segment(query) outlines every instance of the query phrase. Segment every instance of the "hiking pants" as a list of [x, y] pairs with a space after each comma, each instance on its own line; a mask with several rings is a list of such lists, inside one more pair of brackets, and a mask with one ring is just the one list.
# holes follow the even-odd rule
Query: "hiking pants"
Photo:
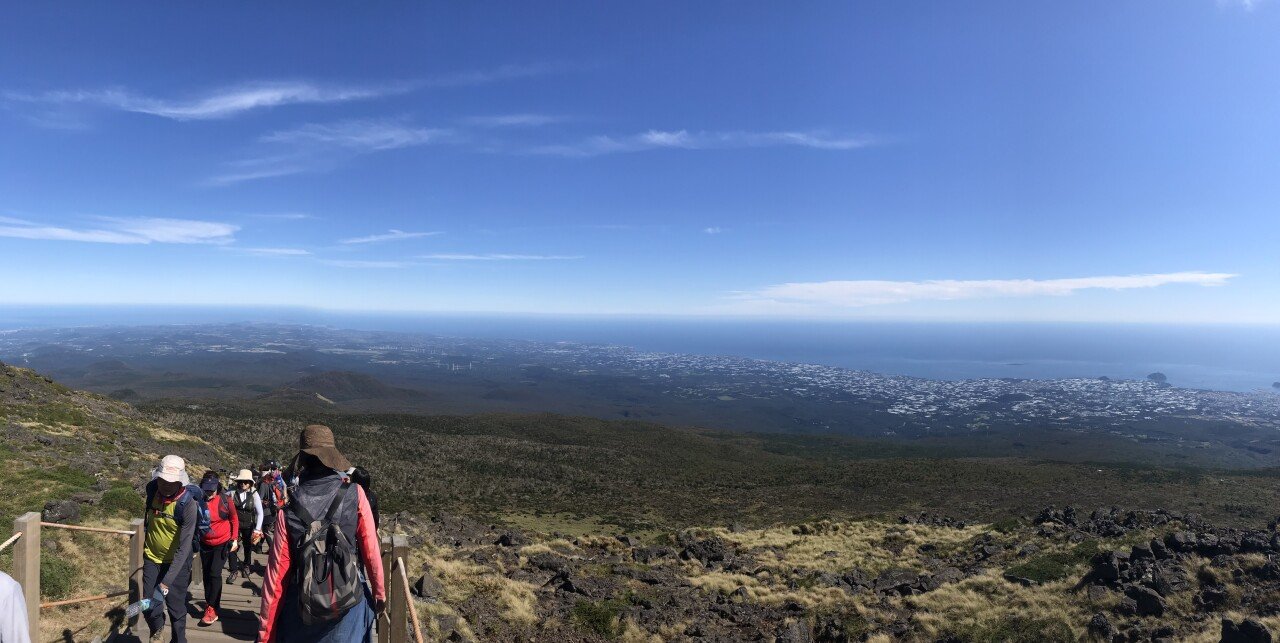
[[263, 522], [263, 540], [259, 547], [265, 551], [261, 553], [269, 554], [270, 547], [274, 545], [273, 541], [274, 530], [277, 516], [277, 512], [265, 511]]
[[[172, 643], [186, 643], [185, 631], [187, 616], [187, 604], [188, 588], [191, 576], [191, 566], [188, 562], [175, 578], [174, 585], [169, 587], [169, 592], [166, 597], [164, 608], [158, 606], [148, 612], [144, 612], [150, 633], [156, 632], [164, 626], [166, 607], [170, 619]], [[149, 597], [153, 595], [159, 582], [169, 571], [171, 564], [178, 564], [179, 560], [172, 563], [156, 563], [144, 559], [143, 570], [143, 597]]]
[[207, 605], [211, 606], [216, 610], [220, 610], [220, 600], [223, 589], [223, 570], [227, 562], [231, 541], [212, 547], [202, 545], [200, 553], [204, 591]]
[[233, 554], [230, 556], [231, 570], [233, 572], [242, 571], [247, 574], [252, 571], [252, 555], [253, 545], [252, 538], [254, 531], [252, 524], [246, 529], [243, 527], [239, 530], [240, 548], [243, 553], [243, 561]]

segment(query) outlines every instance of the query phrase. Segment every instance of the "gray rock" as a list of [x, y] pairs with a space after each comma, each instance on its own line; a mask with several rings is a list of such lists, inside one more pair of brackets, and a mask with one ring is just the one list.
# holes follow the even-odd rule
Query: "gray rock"
[[1166, 607], [1164, 598], [1152, 589], [1141, 586], [1132, 585], [1125, 588], [1125, 592], [1128, 597], [1133, 599], [1136, 603], [1137, 614], [1141, 616], [1154, 616], [1158, 617], [1163, 615]]
[[516, 547], [525, 545], [527, 542], [523, 535], [516, 532], [506, 532], [501, 534], [495, 543], [496, 544], [503, 547]]
[[1110, 595], [1110, 591], [1107, 587], [1100, 585], [1089, 585], [1086, 591], [1088, 600], [1095, 603], [1103, 601]]
[[790, 624], [780, 626], [776, 634], [775, 643], [811, 643], [814, 641], [811, 629], [804, 621], [796, 621]]
[[1253, 619], [1247, 619], [1239, 624], [1230, 619], [1224, 618], [1222, 624], [1221, 643], [1272, 643], [1273, 639], [1271, 634], [1264, 625]]
[[423, 573], [412, 586], [413, 593], [416, 597], [427, 600], [438, 600], [442, 595], [444, 588], [440, 581], [432, 575], [428, 573]]
[[1123, 596], [1113, 610], [1118, 614], [1129, 616], [1137, 614], [1137, 601], [1127, 596]]
[[1099, 612], [1094, 614], [1089, 623], [1088, 630], [1091, 634], [1105, 641], [1111, 640], [1115, 633], [1115, 628], [1110, 622], [1104, 614]]
[[913, 585], [917, 583], [919, 576], [915, 571], [904, 569], [890, 569], [881, 574], [874, 582], [873, 589], [877, 592], [886, 593], [909, 594]]
[[1189, 552], [1195, 549], [1197, 542], [1195, 534], [1191, 532], [1182, 531], [1171, 534], [1166, 538], [1166, 543], [1171, 550], [1178, 552]]
[[51, 501], [46, 503], [42, 512], [42, 520], [46, 522], [57, 523], [72, 523], [79, 522], [81, 515], [79, 504], [71, 500], [63, 500], [59, 501]]

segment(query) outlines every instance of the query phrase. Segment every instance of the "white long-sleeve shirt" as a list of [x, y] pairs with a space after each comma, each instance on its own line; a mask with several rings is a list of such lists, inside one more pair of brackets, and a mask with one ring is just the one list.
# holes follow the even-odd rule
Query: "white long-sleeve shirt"
[[30, 643], [26, 606], [21, 587], [18, 583], [4, 572], [0, 572], [0, 643]]
[[[260, 495], [254, 489], [247, 492], [241, 491], [237, 489], [234, 493], [233, 501], [237, 507], [245, 498], [246, 493], [252, 494], [255, 514], [255, 522], [254, 531], [261, 531], [264, 516], [262, 503]], [[8, 643], [6, 642], [0, 641], [0, 643]]]

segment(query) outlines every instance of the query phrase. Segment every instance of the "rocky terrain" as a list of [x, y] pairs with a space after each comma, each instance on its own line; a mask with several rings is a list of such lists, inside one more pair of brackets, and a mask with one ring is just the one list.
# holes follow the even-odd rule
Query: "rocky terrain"
[[[112, 398], [71, 390], [33, 371], [3, 366], [0, 371], [0, 521], [36, 509], [49, 521], [121, 526], [141, 511], [140, 487], [160, 454], [186, 455], [193, 473], [285, 456], [302, 422], [331, 422], [344, 452], [371, 468], [384, 501], [383, 530], [409, 536], [417, 608], [435, 639], [451, 641], [1098, 641], [1269, 641], [1280, 628], [1280, 534], [1270, 516], [1280, 490], [1274, 472], [1183, 469], [970, 458], [867, 441], [722, 433], [558, 416], [355, 416], [299, 412], [268, 415], [235, 407], [169, 405], [139, 410]], [[125, 551], [110, 535], [52, 532], [44, 537], [47, 599], [110, 592], [122, 585]], [[119, 604], [52, 610], [46, 620], [50, 640], [89, 640], [119, 621]]]
[[[226, 451], [199, 438], [158, 425], [129, 405], [103, 396], [70, 389], [33, 371], [0, 364], [0, 505], [0, 524], [6, 539], [14, 518], [28, 511], [39, 511], [46, 522], [83, 524], [121, 529], [143, 513], [142, 488], [162, 454], [179, 453], [187, 458], [190, 474], [197, 475], [209, 468], [225, 469], [233, 459]], [[116, 592], [125, 589], [128, 551], [119, 536], [46, 529], [42, 535], [41, 587], [46, 601]], [[44, 611], [41, 623], [45, 641], [88, 641], [109, 634], [121, 621], [123, 613], [119, 603], [109, 601]], [[12, 572], [12, 550], [0, 553], [0, 570]]]
[[422, 571], [413, 588], [434, 635], [448, 641], [774, 641], [787, 643], [862, 641], [1270, 641], [1280, 625], [1280, 538], [1273, 525], [1250, 529], [1216, 527], [1195, 516], [1160, 510], [1128, 511], [1109, 508], [1085, 512], [1069, 507], [999, 524], [974, 524], [926, 514], [881, 521], [820, 522], [763, 529], [731, 527], [693, 528], [641, 538], [623, 534], [530, 533], [445, 513], [426, 519], [403, 513], [388, 517], [387, 524], [411, 535], [415, 563]]

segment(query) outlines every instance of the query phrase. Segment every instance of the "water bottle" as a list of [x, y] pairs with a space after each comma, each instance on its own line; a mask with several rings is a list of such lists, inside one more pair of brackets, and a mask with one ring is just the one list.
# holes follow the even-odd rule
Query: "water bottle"
[[153, 607], [157, 607], [163, 604], [165, 600], [165, 596], [158, 586], [156, 587], [151, 598], [143, 599], [137, 602], [128, 605], [125, 609], [126, 618], [133, 618], [144, 612], [149, 612]]
[[126, 618], [133, 618], [144, 612], [149, 611], [152, 603], [152, 599], [148, 598], [128, 605], [125, 609], [125, 614]]

